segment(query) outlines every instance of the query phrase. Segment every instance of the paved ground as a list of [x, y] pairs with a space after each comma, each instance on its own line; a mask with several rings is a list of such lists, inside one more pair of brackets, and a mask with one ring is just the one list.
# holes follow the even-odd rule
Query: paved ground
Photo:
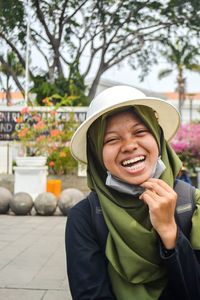
[[49, 217], [31, 216], [0, 215], [0, 300], [71, 300], [71, 298], [67, 282], [66, 273], [65, 253], [64, 242], [64, 236], [66, 217], [62, 216], [53, 216]]

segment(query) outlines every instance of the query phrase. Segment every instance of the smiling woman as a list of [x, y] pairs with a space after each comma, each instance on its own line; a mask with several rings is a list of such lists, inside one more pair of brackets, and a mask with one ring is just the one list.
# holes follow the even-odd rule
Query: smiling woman
[[158, 158], [158, 146], [155, 139], [150, 131], [134, 113], [133, 109], [129, 109], [129, 110], [116, 113], [108, 118], [104, 136], [103, 157], [103, 161], [106, 168], [111, 174], [131, 184], [139, 185], [148, 179], [152, 174]]
[[[200, 269], [199, 265], [200, 249], [200, 241], [198, 237], [200, 222], [200, 190], [195, 190], [196, 209], [192, 218], [191, 239], [187, 239], [175, 217], [177, 195], [173, 188], [182, 164], [168, 142], [175, 134], [178, 128], [180, 120], [178, 111], [170, 104], [160, 99], [148, 97], [136, 89], [126, 86], [116, 86], [102, 92], [91, 102], [86, 119], [77, 130], [71, 140], [71, 152], [76, 159], [87, 163], [87, 173], [88, 185], [92, 192], [89, 196], [71, 209], [66, 226], [66, 246], [68, 275], [72, 298], [78, 300], [85, 299], [150, 300], [200, 299]], [[99, 224], [101, 234], [96, 230], [93, 219]], [[99, 204], [94, 207], [95, 214], [91, 208], [97, 198]]]

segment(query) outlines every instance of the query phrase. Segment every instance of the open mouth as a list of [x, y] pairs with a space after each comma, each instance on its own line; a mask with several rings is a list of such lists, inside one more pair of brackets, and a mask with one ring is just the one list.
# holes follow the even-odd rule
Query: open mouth
[[132, 159], [122, 161], [121, 165], [126, 168], [136, 168], [138, 166], [139, 168], [144, 161], [145, 161], [146, 157], [144, 156], [139, 156], [137, 157], [136, 157]]

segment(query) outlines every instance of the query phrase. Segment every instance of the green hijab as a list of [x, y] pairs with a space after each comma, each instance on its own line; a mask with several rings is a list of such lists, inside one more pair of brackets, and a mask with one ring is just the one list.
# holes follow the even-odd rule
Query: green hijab
[[[121, 193], [110, 188], [105, 185], [107, 175], [107, 171], [103, 163], [102, 155], [103, 141], [106, 124], [106, 119], [114, 112], [109, 112], [96, 120], [90, 128], [88, 132], [87, 142], [88, 172], [88, 186], [97, 193], [101, 206], [103, 215], [109, 231], [106, 246], [106, 255], [109, 262], [108, 266], [108, 270], [113, 290], [115, 295], [118, 300], [145, 300], [153, 300], [158, 299], [167, 282], [167, 278], [165, 268], [161, 261], [158, 249], [158, 237], [150, 222], [148, 207], [144, 202], [135, 197]], [[151, 108], [144, 106], [133, 106], [133, 111], [144, 123], [151, 131], [158, 145], [162, 161], [164, 162], [166, 168], [160, 178], [173, 187], [175, 179], [181, 167], [181, 162], [178, 157], [164, 138], [162, 130], [159, 125], [154, 112]]]

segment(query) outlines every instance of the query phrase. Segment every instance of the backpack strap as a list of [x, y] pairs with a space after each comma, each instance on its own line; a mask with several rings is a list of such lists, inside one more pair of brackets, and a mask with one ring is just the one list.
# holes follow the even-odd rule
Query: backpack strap
[[108, 232], [108, 229], [104, 219], [102, 211], [98, 197], [96, 193], [95, 192], [91, 192], [87, 197], [89, 201], [91, 212], [91, 217], [92, 223], [94, 227], [98, 244], [100, 245], [101, 249], [105, 249]]
[[175, 218], [177, 223], [187, 238], [189, 238], [192, 224], [191, 219], [196, 206], [195, 199], [195, 187], [181, 180], [175, 179], [174, 189], [177, 194], [177, 201], [175, 214]]
[[[195, 201], [195, 188], [189, 184], [181, 180], [175, 179], [174, 189], [177, 194], [177, 201], [175, 214], [175, 218], [177, 223], [187, 238], [189, 238], [192, 224], [191, 222], [192, 216], [196, 206]], [[101, 249], [105, 249], [106, 242], [108, 233], [108, 229], [103, 216], [99, 200], [97, 195], [95, 192], [91, 192], [87, 197], [89, 201], [91, 212], [91, 220], [95, 230], [97, 241], [101, 248]]]

